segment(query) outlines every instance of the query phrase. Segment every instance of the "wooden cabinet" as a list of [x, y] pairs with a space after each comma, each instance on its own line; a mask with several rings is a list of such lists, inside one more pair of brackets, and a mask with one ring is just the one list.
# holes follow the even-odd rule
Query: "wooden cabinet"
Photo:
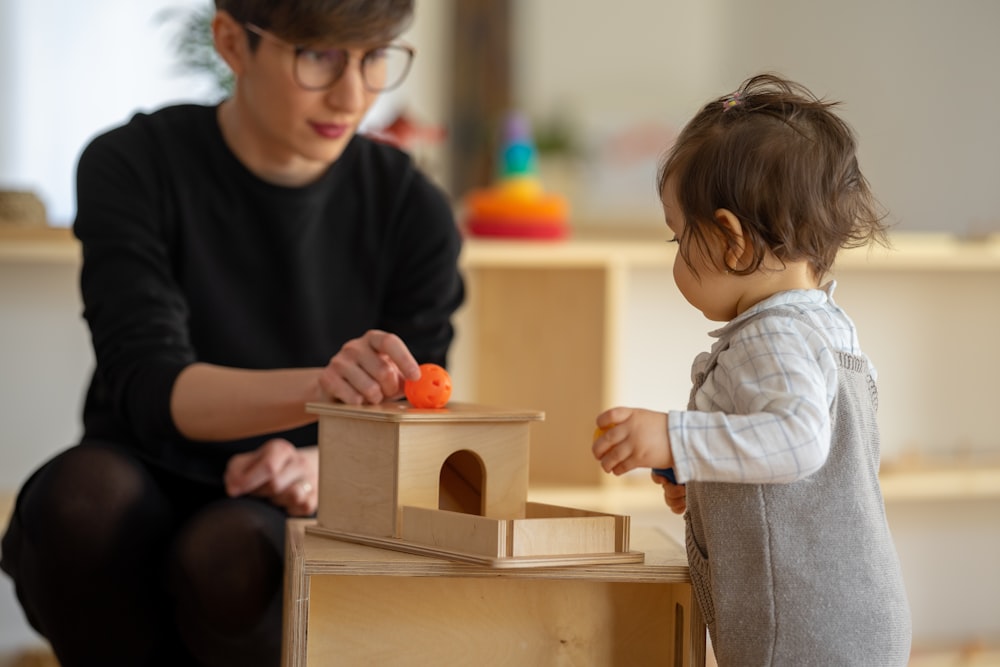
[[382, 665], [648, 665], [706, 665], [705, 624], [693, 599], [684, 548], [653, 528], [635, 533], [633, 543], [646, 555], [643, 563], [617, 565], [514, 569], [496, 569], [348, 543], [312, 534], [303, 519], [288, 522], [284, 611], [284, 666], [377, 664]]
[[607, 479], [589, 453], [595, 418], [615, 398], [615, 367], [618, 362], [622, 304], [629, 268], [648, 263], [670, 264], [672, 248], [651, 239], [628, 240], [599, 235], [552, 242], [469, 239], [464, 249], [463, 266], [468, 284], [468, 303], [459, 340], [471, 357], [471, 400], [486, 404], [532, 408], [545, 411], [545, 422], [533, 425], [530, 471], [531, 485], [600, 485]]
[[[666, 284], [677, 246], [666, 243], [665, 231], [652, 227], [635, 230], [577, 229], [571, 239], [560, 241], [511, 240], [468, 238], [462, 259], [469, 290], [468, 304], [461, 315], [454, 367], [472, 389], [463, 398], [474, 402], [542, 410], [546, 421], [533, 425], [530, 471], [530, 486], [615, 487], [625, 482], [604, 474], [589, 453], [596, 414], [620, 401], [619, 367], [655, 352], [647, 349], [630, 349], [624, 330], [626, 302], [636, 276], [651, 269], [658, 270]], [[903, 234], [893, 237], [893, 247], [843, 251], [835, 264], [835, 274], [849, 275], [836, 294], [857, 298], [857, 292], [868, 292], [866, 310], [882, 309], [866, 327], [859, 323], [868, 341], [896, 325], [914, 346], [913, 331], [884, 313], [879, 285], [912, 281], [917, 291], [921, 281], [952, 281], [961, 291], [971, 275], [979, 283], [1000, 278], [1000, 237], [968, 242], [945, 234]], [[648, 374], [662, 373], [658, 364], [650, 364]], [[897, 382], [904, 373], [892, 372], [886, 377]], [[925, 396], [936, 387], [913, 388]], [[705, 320], [704, 332], [714, 327]], [[671, 379], [686, 381], [686, 375]]]

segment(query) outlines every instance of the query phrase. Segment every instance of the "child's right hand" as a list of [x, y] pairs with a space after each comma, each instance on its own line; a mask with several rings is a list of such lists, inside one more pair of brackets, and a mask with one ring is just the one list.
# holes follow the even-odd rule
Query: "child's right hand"
[[639, 467], [660, 468], [672, 468], [673, 461], [668, 438], [666, 414], [643, 409], [617, 407], [606, 411], [597, 417], [597, 427], [604, 431], [592, 444], [592, 453], [606, 472], [620, 475]]

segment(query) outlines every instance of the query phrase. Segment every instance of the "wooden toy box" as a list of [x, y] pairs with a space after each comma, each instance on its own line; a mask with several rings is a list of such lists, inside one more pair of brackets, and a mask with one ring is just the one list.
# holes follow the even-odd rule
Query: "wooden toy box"
[[359, 543], [503, 568], [583, 564], [643, 562], [643, 553], [629, 551], [629, 517], [527, 502], [530, 423], [545, 418], [542, 412], [502, 409], [455, 402], [442, 409], [416, 409], [403, 402], [358, 407], [329, 403], [310, 403], [306, 409], [319, 416], [320, 489], [317, 522], [306, 531]]

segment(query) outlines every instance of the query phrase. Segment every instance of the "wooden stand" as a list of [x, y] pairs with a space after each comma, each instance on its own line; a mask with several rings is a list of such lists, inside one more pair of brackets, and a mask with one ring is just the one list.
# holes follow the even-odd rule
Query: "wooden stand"
[[632, 540], [646, 552], [645, 563], [636, 564], [501, 570], [328, 539], [307, 533], [308, 520], [290, 520], [287, 536], [283, 666], [294, 667], [372, 664], [386, 667], [414, 665], [504, 667], [511, 665], [663, 665], [705, 665], [705, 627], [691, 594], [686, 557], [683, 548], [655, 529], [636, 531]]

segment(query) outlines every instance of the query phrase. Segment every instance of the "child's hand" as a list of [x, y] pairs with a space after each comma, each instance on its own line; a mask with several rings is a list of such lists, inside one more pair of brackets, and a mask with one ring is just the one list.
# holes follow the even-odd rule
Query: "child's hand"
[[602, 413], [596, 420], [598, 428], [604, 431], [593, 443], [592, 452], [606, 472], [620, 475], [638, 467], [670, 468], [673, 464], [667, 429], [667, 414], [648, 410], [620, 407], [616, 407]]
[[674, 514], [683, 514], [686, 510], [686, 486], [673, 484], [666, 478], [655, 473], [651, 473], [651, 479], [662, 487], [665, 502]]

